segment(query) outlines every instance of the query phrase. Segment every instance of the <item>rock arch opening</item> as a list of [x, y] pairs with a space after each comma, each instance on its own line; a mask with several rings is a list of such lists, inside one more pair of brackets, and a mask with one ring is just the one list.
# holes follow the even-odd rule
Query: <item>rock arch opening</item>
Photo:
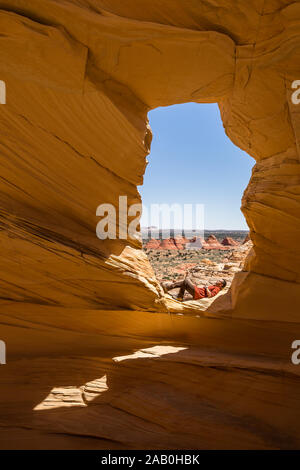
[[[254, 160], [231, 143], [225, 134], [217, 104], [186, 103], [152, 110], [148, 115], [153, 137], [143, 184], [139, 189], [143, 202], [144, 212], [141, 218], [141, 230], [144, 249], [160, 283], [168, 281], [179, 281], [187, 271], [194, 282], [206, 284], [216, 282], [220, 279], [226, 279], [227, 285], [222, 294], [228, 291], [235, 273], [242, 269], [243, 262], [251, 248], [251, 241], [244, 243], [249, 237], [249, 229], [240, 208], [242, 195], [249, 181]], [[200, 310], [206, 309], [217, 298], [198, 302]], [[186, 293], [185, 299], [192, 307], [191, 297]], [[201, 209], [200, 218], [195, 216], [197, 207]], [[175, 298], [178, 288], [170, 292]]]

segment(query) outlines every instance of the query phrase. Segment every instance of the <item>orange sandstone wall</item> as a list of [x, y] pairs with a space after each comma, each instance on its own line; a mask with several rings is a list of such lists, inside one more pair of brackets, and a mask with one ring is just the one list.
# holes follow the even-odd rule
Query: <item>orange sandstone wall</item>
[[[68, 418], [49, 414], [32, 424], [32, 408], [43, 400], [53, 384], [84, 383], [98, 374], [96, 363], [90, 359], [89, 365], [68, 359], [76, 351], [83, 356], [96, 357], [102, 350], [104, 367], [113, 350], [131, 350], [165, 341], [223, 349], [241, 355], [233, 360], [235, 371], [226, 384], [227, 397], [233, 387], [247, 387], [246, 371], [241, 382], [240, 369], [269, 372], [256, 387], [271, 390], [276, 381], [275, 402], [264, 412], [265, 400], [255, 410], [256, 398], [248, 392], [240, 404], [253, 417], [252, 428], [261, 432], [255, 440], [246, 429], [228, 437], [228, 448], [241, 433], [246, 447], [286, 447], [299, 442], [288, 439], [297, 432], [297, 398], [293, 391], [293, 376], [289, 376], [286, 389], [294, 401], [289, 411], [281, 408], [283, 390], [274, 377], [283, 370], [281, 361], [289, 361], [289, 349], [299, 317], [300, 297], [299, 198], [300, 105], [291, 103], [292, 81], [300, 79], [300, 4], [289, 0], [222, 0], [216, 1], [140, 0], [0, 0], [0, 77], [7, 85], [7, 105], [0, 105], [0, 259], [1, 339], [8, 341], [10, 362], [3, 376], [1, 417], [6, 426], [32, 427], [32, 441], [45, 445], [42, 435], [44, 428], [68, 434]], [[142, 183], [151, 142], [147, 113], [151, 108], [190, 101], [219, 103], [225, 131], [232, 141], [255, 158], [257, 162], [242, 201], [242, 208], [250, 228], [254, 248], [242, 272], [236, 278], [225, 303], [218, 302], [202, 324], [196, 319], [167, 316], [161, 312], [180, 311], [180, 305], [167, 303], [138, 240], [100, 241], [96, 236], [96, 209], [101, 202], [117, 205], [119, 195], [127, 195], [129, 204], [141, 202], [137, 187]], [[271, 356], [280, 362], [257, 365], [257, 361], [241, 356], [254, 352]], [[36, 381], [35, 371], [45, 370], [46, 355], [51, 363], [47, 377], [43, 375], [43, 386], [25, 388]], [[117, 391], [127, 383], [118, 367], [111, 382]], [[166, 446], [174, 447], [189, 443], [178, 436], [177, 440], [163, 441]], [[197, 363], [202, 375], [204, 360], [183, 357], [186, 364]], [[55, 357], [64, 356], [65, 366], [57, 375]], [[76, 446], [76, 442], [65, 437], [62, 447]], [[16, 446], [29, 442], [20, 431]], [[201, 439], [205, 435], [199, 423], [193, 423]], [[213, 407], [221, 405], [221, 396], [211, 398]], [[125, 445], [134, 446], [140, 436], [133, 436]], [[24, 356], [37, 359], [34, 364], [22, 362]], [[199, 388], [195, 388], [193, 411], [196, 407]], [[19, 398], [11, 392], [19, 387], [23, 392]], [[167, 424], [163, 424], [174, 435], [175, 424]], [[224, 357], [216, 361], [221, 368], [227, 363]], [[178, 385], [174, 377], [169, 378], [170, 387]], [[86, 428], [89, 435], [98, 435], [95, 429]], [[153, 413], [149, 409], [144, 418], [149, 420]], [[192, 403], [184, 390], [185, 403]], [[60, 429], [54, 427], [58, 421], [64, 423]], [[157, 433], [156, 423], [148, 431]], [[241, 409], [232, 410], [240, 418]], [[232, 430], [238, 422], [233, 418]]]

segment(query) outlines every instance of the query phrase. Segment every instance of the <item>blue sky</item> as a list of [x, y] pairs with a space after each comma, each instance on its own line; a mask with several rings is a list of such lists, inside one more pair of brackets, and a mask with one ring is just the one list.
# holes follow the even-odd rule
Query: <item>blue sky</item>
[[[148, 207], [152, 204], [204, 204], [204, 221], [205, 229], [248, 229], [247, 225], [240, 208], [242, 194], [248, 183], [254, 163], [254, 159], [234, 145], [225, 134], [217, 104], [206, 104], [189, 103], [156, 109], [148, 113], [153, 135], [153, 139], [143, 186], [139, 187], [143, 203]], [[146, 225], [141, 217], [141, 226]]]

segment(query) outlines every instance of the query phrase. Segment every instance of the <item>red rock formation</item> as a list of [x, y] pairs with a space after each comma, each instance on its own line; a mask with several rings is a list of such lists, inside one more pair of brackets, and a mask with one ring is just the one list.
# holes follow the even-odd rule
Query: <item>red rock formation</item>
[[224, 249], [224, 246], [220, 244], [220, 243], [214, 235], [210, 235], [203, 244], [203, 248], [208, 249]]
[[188, 243], [188, 240], [184, 237], [175, 237], [174, 242], [175, 240], [175, 244], [177, 248], [178, 249], [180, 250], [185, 248], [186, 243]]
[[221, 243], [224, 246], [238, 246], [239, 244], [239, 242], [238, 242], [232, 238], [230, 237], [225, 237]]
[[160, 247], [160, 249], [164, 250], [162, 249], [176, 250], [178, 249], [173, 238], [170, 238], [162, 240]]
[[175, 245], [178, 250], [183, 250], [185, 247], [185, 245], [184, 245], [179, 242], [175, 241]]
[[159, 248], [161, 244], [160, 240], [157, 240], [152, 238], [152, 239], [149, 240], [145, 247], [147, 248], [145, 249], [159, 249]]
[[150, 239], [146, 245], [145, 246], [146, 249], [176, 249], [180, 250], [185, 249], [185, 245], [190, 242], [187, 238], [178, 236], [178, 237], [173, 238], [169, 238], [161, 241], [159, 240], [154, 239]]

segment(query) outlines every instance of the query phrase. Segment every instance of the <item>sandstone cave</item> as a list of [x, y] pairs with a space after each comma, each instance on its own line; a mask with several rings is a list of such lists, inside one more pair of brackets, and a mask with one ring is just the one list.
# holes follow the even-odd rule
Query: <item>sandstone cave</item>
[[[293, 83], [300, 78], [300, 4], [291, 0], [218, 0], [183, 2], [179, 0], [77, 0], [0, 0], [1, 52], [0, 79], [6, 83], [7, 103], [0, 106], [1, 151], [0, 196], [1, 283], [0, 339], [7, 345], [7, 364], [0, 366], [0, 448], [124, 449], [150, 448], [299, 448], [299, 369], [290, 362], [291, 344], [299, 335], [300, 280], [299, 219], [300, 186], [299, 169], [300, 107], [292, 101]], [[153, 108], [189, 102], [218, 103], [227, 137], [257, 161], [241, 203], [254, 246], [241, 271], [234, 279], [226, 307], [196, 315], [180, 306], [167, 302], [138, 241], [110, 240], [101, 244], [95, 235], [97, 205], [103, 201], [116, 205], [120, 193], [127, 195], [130, 204], [141, 202], [137, 188], [141, 184], [152, 139], [146, 114]]]

